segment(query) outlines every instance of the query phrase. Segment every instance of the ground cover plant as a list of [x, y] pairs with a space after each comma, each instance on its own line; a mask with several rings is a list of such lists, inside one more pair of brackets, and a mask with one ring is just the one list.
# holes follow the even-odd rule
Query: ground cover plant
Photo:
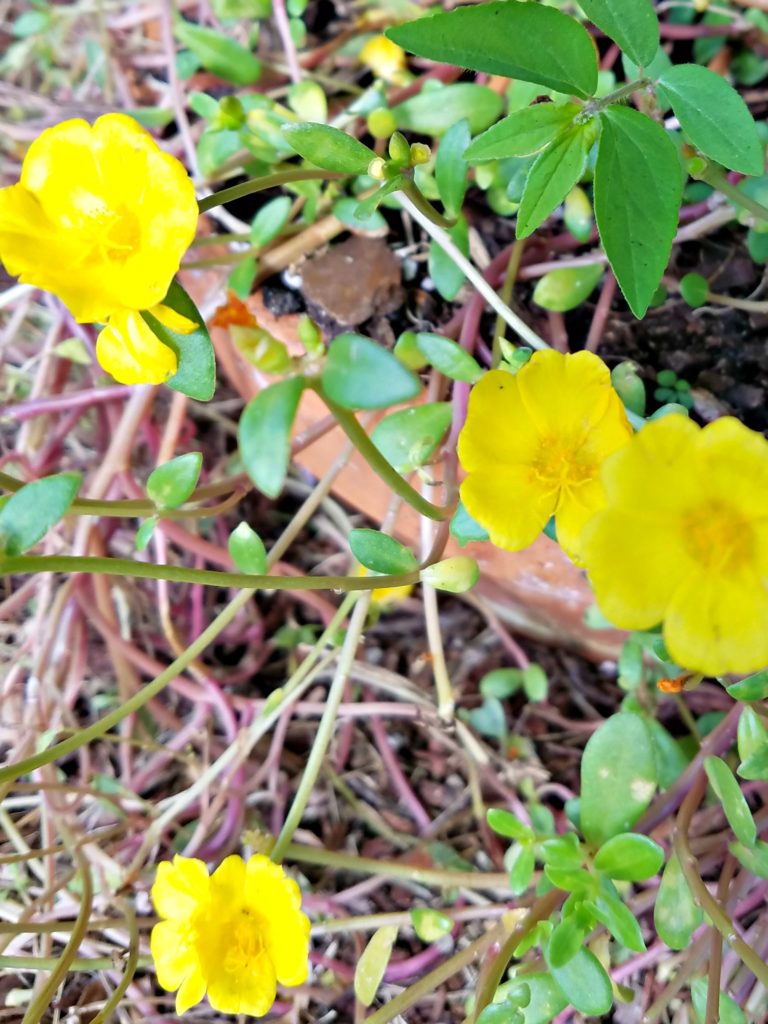
[[0, 557], [3, 676], [0, 712], [0, 1015], [24, 1022], [248, 1018], [544, 1024], [574, 1020], [756, 1024], [768, 1018], [768, 721], [768, 451], [766, 313], [768, 15], [761, 0], [653, 2], [649, 0], [499, 0], [447, 9], [387, 1], [344, 9], [312, 0], [222, 0], [137, 4], [0, 3], [2, 450], [0, 454]]

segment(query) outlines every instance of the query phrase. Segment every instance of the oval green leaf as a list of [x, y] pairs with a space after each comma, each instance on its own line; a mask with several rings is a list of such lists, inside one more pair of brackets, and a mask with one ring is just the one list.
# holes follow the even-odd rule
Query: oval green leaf
[[589, 20], [619, 45], [620, 49], [631, 58], [635, 64], [648, 66], [655, 56], [659, 45], [659, 22], [650, 0], [584, 0], [580, 0], [580, 6]]
[[703, 921], [703, 911], [694, 901], [677, 857], [672, 855], [664, 871], [654, 907], [654, 923], [659, 936], [671, 949], [685, 949], [689, 944], [693, 934]]
[[737, 746], [740, 759], [744, 761], [763, 748], [768, 747], [768, 729], [759, 715], [750, 707], [746, 707], [742, 710], [739, 720], [737, 734]]
[[557, 312], [565, 312], [576, 308], [592, 293], [602, 277], [605, 269], [603, 264], [588, 264], [590, 265], [564, 268], [552, 271], [544, 275], [537, 283], [532, 296], [534, 302], [543, 308]]
[[755, 843], [757, 836], [756, 826], [748, 805], [737, 780], [726, 763], [718, 757], [710, 756], [704, 759], [704, 767], [710, 783], [723, 808], [726, 817], [737, 839], [746, 846], [751, 846]]
[[697, 64], [678, 64], [665, 71], [659, 79], [658, 88], [671, 105], [684, 133], [693, 145], [705, 155], [728, 168], [749, 175], [762, 175], [764, 168], [764, 148], [755, 122], [744, 100], [719, 74]]
[[472, 384], [477, 383], [483, 375], [484, 371], [474, 358], [456, 342], [443, 336], [432, 333], [417, 333], [417, 344], [419, 349], [435, 369], [448, 378]]
[[601, 844], [615, 835], [630, 831], [649, 804], [656, 788], [657, 772], [653, 742], [649, 730], [641, 718], [631, 713], [619, 713], [606, 720], [589, 739], [582, 756], [580, 817], [583, 834], [590, 842]]
[[140, 312], [142, 317], [159, 340], [171, 348], [177, 354], [178, 366], [176, 373], [168, 379], [167, 386], [198, 401], [209, 401], [215, 392], [216, 375], [215, 356], [209, 333], [204, 321], [194, 302], [179, 283], [173, 280], [162, 303], [196, 324], [196, 329], [184, 335], [169, 329], [147, 311]]
[[727, 687], [727, 692], [735, 699], [742, 701], [751, 701], [762, 700], [768, 697], [768, 670], [763, 670]]
[[590, 950], [582, 949], [563, 966], [555, 968], [550, 965], [552, 975], [558, 986], [574, 1008], [585, 1015], [598, 1017], [608, 1013], [613, 1003], [613, 994], [611, 980], [597, 958]]
[[497, 119], [502, 109], [502, 98], [488, 87], [469, 83], [456, 83], [433, 89], [425, 89], [392, 108], [398, 129], [426, 135], [444, 136], [459, 120], [466, 119], [472, 134], [482, 132]]
[[582, 177], [586, 166], [588, 151], [594, 140], [594, 126], [588, 123], [571, 127], [560, 135], [545, 149], [540, 153], [529, 172], [517, 217], [516, 235], [518, 239], [528, 237], [550, 215]]
[[739, 776], [750, 781], [768, 781], [768, 744], [755, 751], [747, 758], [740, 763], [737, 769]]
[[643, 952], [646, 948], [639, 923], [631, 911], [623, 902], [616, 892], [615, 887], [604, 887], [595, 900], [596, 914], [599, 921], [603, 923], [612, 936], [626, 948], [635, 952]]
[[418, 560], [410, 550], [392, 537], [377, 530], [364, 528], [352, 530], [349, 535], [349, 545], [357, 561], [367, 569], [377, 573], [394, 575], [412, 572], [418, 568]]
[[219, 77], [240, 86], [245, 86], [255, 83], [261, 75], [262, 64], [249, 50], [229, 37], [214, 29], [195, 24], [180, 18], [176, 22], [174, 27], [175, 35], [183, 45], [193, 52], [202, 66]]
[[248, 403], [241, 417], [238, 427], [238, 435], [240, 454], [246, 471], [256, 487], [269, 497], [275, 498], [281, 491], [289, 463], [290, 453], [291, 430], [304, 384], [303, 378], [295, 377], [270, 385]]
[[233, 562], [239, 571], [255, 575], [264, 575], [267, 570], [267, 557], [264, 543], [256, 532], [247, 523], [242, 522], [231, 533], [228, 540], [228, 549]]
[[557, 135], [571, 123], [580, 109], [576, 104], [541, 103], [520, 110], [503, 119], [473, 140], [463, 155], [469, 161], [480, 161], [528, 156], [536, 153], [552, 142]]
[[487, 822], [491, 829], [499, 835], [504, 837], [526, 842], [535, 839], [535, 832], [511, 813], [501, 808], [489, 808], [486, 813]]
[[276, 238], [281, 232], [287, 223], [293, 200], [288, 196], [278, 196], [265, 204], [259, 209], [252, 222], [250, 230], [250, 241], [254, 246], [263, 247]]
[[176, 508], [188, 500], [196, 487], [202, 466], [202, 454], [198, 452], [189, 452], [163, 463], [150, 473], [146, 486], [146, 494], [159, 510]]
[[631, 833], [624, 833], [612, 837], [603, 844], [594, 859], [594, 866], [614, 880], [641, 881], [653, 877], [661, 868], [664, 862], [664, 852], [661, 846], [647, 836]]
[[[455, 299], [465, 280], [464, 272], [434, 239], [430, 244], [428, 258], [428, 270], [437, 290], [441, 296], [449, 302]], [[456, 223], [448, 232], [451, 239], [457, 247], [465, 256], [469, 256], [469, 236], [468, 223], [464, 217], [460, 216]]]
[[575, 20], [549, 7], [503, 0], [432, 15], [388, 30], [386, 34], [400, 46], [422, 57], [475, 70], [536, 83], [561, 92], [586, 97], [593, 94], [597, 85], [597, 51], [586, 29]]
[[435, 179], [441, 200], [450, 216], [455, 218], [460, 213], [468, 183], [468, 166], [464, 154], [470, 142], [471, 134], [468, 119], [461, 119], [448, 130], [440, 142], [435, 163]]
[[8, 498], [0, 509], [0, 552], [11, 557], [20, 555], [38, 543], [45, 535], [66, 513], [76, 496], [82, 480], [81, 473], [67, 472], [36, 480], [23, 486]]
[[350, 409], [379, 409], [415, 398], [421, 390], [420, 381], [390, 352], [375, 342], [359, 334], [349, 332], [338, 336], [330, 345], [326, 362], [321, 375], [322, 387], [328, 398], [342, 407]]
[[369, 1007], [373, 1002], [386, 970], [398, 931], [397, 925], [390, 925], [379, 928], [375, 931], [357, 963], [354, 976], [354, 990], [358, 999], [365, 1007]]
[[621, 289], [634, 315], [639, 319], [644, 316], [667, 265], [678, 221], [682, 189], [679, 157], [674, 144], [661, 126], [633, 108], [614, 106], [604, 111], [594, 179], [595, 214], [602, 243]]
[[452, 419], [452, 408], [450, 403], [440, 402], [421, 405], [397, 411], [383, 418], [372, 432], [371, 439], [390, 464], [401, 473], [409, 472], [426, 463], [433, 455], [449, 427]]
[[319, 167], [338, 173], [353, 175], [365, 174], [371, 162], [375, 157], [374, 152], [351, 136], [336, 128], [320, 123], [307, 123], [284, 125], [282, 129], [283, 135], [290, 146], [305, 159]]

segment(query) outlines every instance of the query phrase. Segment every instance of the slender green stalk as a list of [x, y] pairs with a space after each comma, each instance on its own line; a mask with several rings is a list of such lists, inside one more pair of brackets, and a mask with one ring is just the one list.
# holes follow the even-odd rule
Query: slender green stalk
[[445, 231], [424, 215], [402, 190], [393, 194], [403, 207], [414, 218], [465, 274], [468, 279], [494, 310], [522, 340], [535, 349], [549, 349], [549, 345], [503, 302], [477, 269], [463, 254]]
[[254, 588], [241, 591], [218, 615], [195, 641], [159, 675], [111, 713], [50, 748], [15, 763], [0, 768], [0, 784], [14, 780], [36, 769], [66, 756], [95, 739], [99, 738], [119, 724], [125, 717], [138, 711], [163, 690], [171, 681], [182, 673], [230, 623], [254, 595]]
[[729, 199], [732, 203], [745, 209], [761, 220], [768, 221], [768, 208], [739, 189], [727, 180], [726, 175], [709, 163], [706, 168], [701, 172], [692, 176], [707, 183]]
[[653, 80], [647, 77], [643, 77], [634, 81], [626, 83], [602, 98], [592, 100], [585, 104], [583, 110], [583, 114], [587, 116], [592, 116], [611, 105], [624, 100], [636, 92], [645, 89], [649, 86], [655, 84]]
[[[17, 971], [41, 971], [54, 969], [60, 962], [60, 956], [52, 956], [48, 957], [0, 955], [0, 970]], [[92, 958], [75, 958], [68, 964], [68, 972], [85, 972], [90, 973], [100, 970], [115, 970], [115, 958], [111, 956]], [[136, 968], [153, 966], [153, 961], [151, 955], [137, 957]]]
[[353, 611], [331, 685], [328, 692], [325, 709], [312, 744], [310, 754], [295, 796], [280, 833], [270, 853], [271, 859], [277, 863], [281, 862], [299, 825], [317, 780], [337, 722], [338, 712], [365, 624], [370, 604], [370, 593], [359, 598]]
[[408, 197], [415, 207], [437, 226], [444, 229], [449, 230], [456, 225], [456, 219], [449, 219], [440, 214], [425, 197], [413, 181], [413, 180], [404, 176], [401, 188], [402, 193]]
[[448, 870], [433, 868], [423, 868], [399, 861], [389, 861], [364, 857], [297, 844], [289, 843], [284, 852], [284, 859], [291, 861], [332, 868], [341, 871], [403, 879], [411, 882], [439, 888], [460, 888], [472, 890], [509, 890], [509, 878], [507, 873]]
[[448, 519], [453, 515], [454, 505], [437, 506], [428, 501], [405, 480], [386, 459], [374, 444], [353, 413], [339, 406], [326, 396], [319, 382], [311, 385], [323, 400], [344, 432], [367, 463], [395, 494], [421, 514], [432, 520], [440, 521]]
[[129, 941], [128, 954], [123, 973], [119, 982], [103, 1006], [89, 1024], [103, 1024], [110, 1019], [113, 1012], [118, 1008], [123, 996], [134, 978], [139, 962], [139, 931], [135, 915], [131, 907], [126, 903], [123, 908], [126, 916], [126, 922], [129, 933]]
[[21, 1024], [38, 1024], [49, 1010], [56, 993], [66, 976], [74, 959], [76, 953], [86, 934], [93, 901], [93, 885], [88, 863], [80, 850], [75, 847], [73, 854], [78, 866], [81, 878], [80, 908], [75, 925], [62, 953], [57, 957], [48, 979], [30, 1001]]
[[408, 573], [370, 577], [326, 576], [291, 576], [257, 575], [139, 562], [129, 559], [89, 556], [17, 556], [3, 559], [0, 563], [0, 577], [48, 572], [86, 573], [133, 578], [156, 579], [221, 587], [248, 588], [252, 593], [256, 590], [278, 591], [304, 590], [367, 591], [380, 588], [393, 588], [411, 585], [419, 581], [419, 570]]
[[328, 171], [301, 169], [291, 169], [258, 178], [254, 178], [214, 193], [198, 201], [199, 212], [203, 213], [217, 206], [225, 204], [260, 191], [290, 183], [308, 180], [335, 180], [344, 179], [344, 175]]

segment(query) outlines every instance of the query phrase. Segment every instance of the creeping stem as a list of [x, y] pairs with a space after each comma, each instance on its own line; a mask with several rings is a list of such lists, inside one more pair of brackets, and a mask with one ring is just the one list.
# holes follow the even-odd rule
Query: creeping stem
[[291, 169], [258, 178], [254, 178], [211, 194], [198, 201], [199, 212], [203, 213], [213, 208], [261, 191], [286, 184], [307, 180], [333, 180], [344, 179], [344, 175], [328, 171], [301, 169]]

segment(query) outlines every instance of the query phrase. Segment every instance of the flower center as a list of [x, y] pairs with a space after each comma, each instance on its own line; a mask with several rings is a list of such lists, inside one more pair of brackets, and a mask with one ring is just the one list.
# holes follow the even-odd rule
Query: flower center
[[139, 247], [141, 236], [141, 229], [138, 217], [133, 211], [123, 208], [112, 213], [106, 225], [101, 241], [101, 247], [106, 258], [114, 262], [123, 262], [135, 252]]
[[237, 973], [248, 970], [259, 957], [264, 949], [258, 920], [247, 907], [242, 907], [230, 923], [228, 927], [229, 935], [228, 945], [223, 964], [224, 970], [229, 973]]
[[547, 489], [556, 490], [572, 487], [577, 487], [592, 480], [596, 473], [597, 466], [582, 450], [580, 445], [569, 444], [559, 437], [544, 438], [532, 466], [534, 473]]
[[696, 562], [708, 569], [731, 571], [741, 568], [754, 556], [754, 535], [750, 523], [732, 506], [726, 502], [714, 500], [688, 513], [683, 520], [683, 536], [688, 551]]

